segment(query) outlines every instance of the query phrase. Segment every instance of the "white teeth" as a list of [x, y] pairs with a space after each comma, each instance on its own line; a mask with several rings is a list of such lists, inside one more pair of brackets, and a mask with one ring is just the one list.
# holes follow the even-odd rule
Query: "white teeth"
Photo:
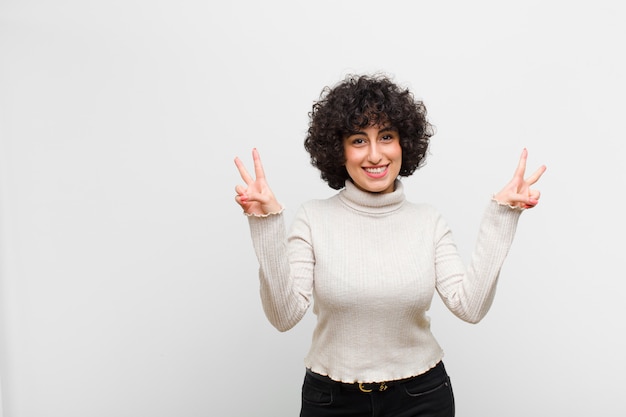
[[373, 174], [379, 174], [385, 171], [386, 167], [379, 167], [377, 168], [365, 168], [366, 171]]

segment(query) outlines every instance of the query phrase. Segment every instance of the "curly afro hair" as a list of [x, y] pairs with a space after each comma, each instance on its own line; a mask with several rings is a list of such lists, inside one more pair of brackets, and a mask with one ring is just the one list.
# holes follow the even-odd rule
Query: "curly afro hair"
[[319, 101], [315, 102], [309, 115], [309, 126], [304, 146], [310, 156], [311, 164], [321, 171], [320, 177], [332, 188], [338, 190], [345, 186], [345, 181], [350, 178], [345, 167], [344, 145], [343, 141], [346, 136], [358, 130], [372, 125], [389, 124], [398, 130], [402, 152], [402, 164], [399, 175], [407, 177], [424, 164], [430, 138], [434, 133], [433, 126], [426, 120], [427, 111], [422, 101], [416, 100], [409, 90], [401, 88], [384, 75], [349, 75], [333, 88], [325, 87], [322, 91]]

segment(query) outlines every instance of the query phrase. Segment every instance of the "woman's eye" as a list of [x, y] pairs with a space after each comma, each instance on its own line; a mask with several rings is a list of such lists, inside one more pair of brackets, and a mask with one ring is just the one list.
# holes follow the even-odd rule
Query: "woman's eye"
[[357, 145], [365, 143], [364, 139], [360, 138], [355, 138], [357, 139], [354, 139], [352, 143], [356, 145]]
[[393, 136], [391, 135], [385, 135], [380, 138], [384, 141], [388, 141], [393, 139]]

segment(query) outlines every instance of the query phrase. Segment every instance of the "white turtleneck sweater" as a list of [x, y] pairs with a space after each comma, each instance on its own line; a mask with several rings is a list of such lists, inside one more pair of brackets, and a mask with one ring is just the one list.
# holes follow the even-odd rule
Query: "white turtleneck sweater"
[[492, 303], [500, 270], [512, 242], [521, 210], [490, 201], [481, 223], [471, 262], [466, 266], [459, 255], [449, 227], [437, 211], [428, 205], [410, 203], [405, 198], [402, 182], [397, 181], [394, 193], [375, 194], [362, 191], [348, 180], [345, 188], [331, 198], [306, 202], [299, 210], [288, 234], [282, 214], [248, 217], [254, 247], [260, 266], [259, 276], [262, 303], [268, 319], [280, 331], [287, 331], [300, 321], [313, 300], [317, 322], [305, 366], [315, 372], [343, 382], [370, 382], [394, 380], [422, 374], [437, 364], [443, 358], [443, 352], [430, 330], [430, 318], [426, 315], [436, 290], [447, 307], [459, 318], [474, 323], [482, 319]]

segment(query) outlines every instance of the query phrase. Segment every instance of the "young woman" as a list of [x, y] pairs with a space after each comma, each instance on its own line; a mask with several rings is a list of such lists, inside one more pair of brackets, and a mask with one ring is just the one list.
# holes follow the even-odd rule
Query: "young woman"
[[349, 76], [332, 88], [325, 88], [311, 111], [308, 133], [304, 143], [313, 164], [330, 187], [340, 191], [329, 199], [308, 201], [299, 209], [288, 233], [282, 214], [283, 209], [268, 185], [257, 149], [253, 150], [254, 176], [250, 175], [239, 158], [234, 160], [245, 185], [236, 186], [236, 201], [248, 217], [253, 244], [260, 266], [261, 299], [267, 318], [279, 331], [286, 331], [299, 322], [312, 302], [317, 321], [310, 349], [305, 359], [306, 371], [302, 391], [301, 417], [352, 416], [454, 416], [454, 400], [449, 378], [442, 361], [443, 352], [430, 330], [430, 319], [426, 314], [436, 291], [450, 310], [462, 320], [475, 323], [484, 317], [492, 303], [500, 270], [512, 242], [520, 213], [537, 205], [540, 194], [531, 187], [545, 171], [545, 165], [525, 179], [527, 153], [524, 149], [512, 180], [488, 202], [479, 230], [476, 246], [469, 265], [465, 265], [458, 253], [449, 227], [439, 213], [429, 205], [406, 201], [401, 177], [408, 177], [423, 164], [433, 130], [427, 119], [425, 105], [384, 75]]

